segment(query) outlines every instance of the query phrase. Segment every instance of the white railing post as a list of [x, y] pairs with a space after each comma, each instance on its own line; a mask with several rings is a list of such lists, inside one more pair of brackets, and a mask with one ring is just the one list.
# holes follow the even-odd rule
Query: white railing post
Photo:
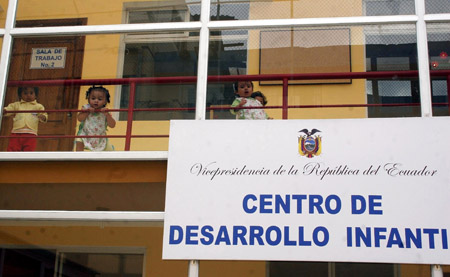
[[210, 35], [208, 25], [210, 18], [210, 0], [206, 0], [201, 2], [201, 19], [200, 17], [201, 25], [199, 43], [198, 64], [196, 96], [196, 113], [195, 120], [204, 120], [206, 116], [206, 106], [207, 88], [208, 66], [209, 39]]
[[[17, 8], [17, 0], [10, 0], [8, 6], [7, 14], [5, 24], [5, 32], [3, 37], [3, 41], [0, 59], [0, 119], [3, 111], [3, 104], [6, 94], [7, 83], [8, 75], [8, 71], [11, 57], [12, 47], [12, 37], [10, 33], [11, 29], [14, 27]], [[0, 124], [1, 126], [1, 119]]]
[[199, 261], [195, 260], [191, 260], [189, 261], [188, 272], [188, 277], [198, 277], [199, 275]]
[[427, 32], [426, 23], [424, 18], [425, 14], [425, 0], [415, 0], [416, 16], [417, 14], [418, 18], [416, 25], [417, 41], [417, 47], [419, 78], [420, 95], [421, 109], [421, 117], [432, 117], [432, 107], [431, 86], [431, 82], [429, 65]]
[[431, 268], [431, 277], [443, 277], [443, 273], [442, 269], [440, 265], [432, 265]]

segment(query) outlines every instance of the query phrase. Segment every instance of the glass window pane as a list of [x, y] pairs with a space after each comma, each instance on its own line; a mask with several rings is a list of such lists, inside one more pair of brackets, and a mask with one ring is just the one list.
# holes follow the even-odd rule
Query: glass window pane
[[[406, 25], [401, 27], [387, 26], [380, 30], [377, 30], [378, 27], [367, 27], [365, 37], [366, 43], [366, 58], [368, 63], [370, 63], [370, 71], [404, 71], [417, 70], [417, 44], [413, 26]], [[368, 79], [366, 86], [368, 104], [374, 105], [368, 108], [368, 117], [401, 117], [420, 116], [420, 103], [419, 82], [416, 78], [398, 80], [394, 75], [390, 78], [380, 79]]]
[[[82, 0], [69, 1], [47, 0], [18, 0], [17, 20], [35, 20], [52, 19], [59, 20], [59, 25], [79, 25], [67, 20], [76, 18], [85, 20], [84, 25], [104, 25], [108, 24], [141, 23], [180, 22], [198, 21], [200, 17], [200, 2], [191, 0], [181, 1], [152, 1], [132, 2], [124, 0], [112, 1], [108, 0], [91, 2], [87, 3]], [[130, 10], [133, 11], [130, 15], [126, 15]], [[17, 27], [26, 27], [20, 25]]]
[[356, 276], [375, 277], [381, 276], [386, 277], [392, 277], [397, 276], [395, 273], [395, 266], [392, 264], [380, 264], [358, 263], [336, 263], [335, 265], [336, 277]]
[[5, 27], [5, 23], [7, 12], [8, 4], [8, 0], [1, 0], [0, 3], [0, 28], [4, 28]]
[[128, 23], [134, 24], [139, 23], [144, 23], [167, 22], [183, 22], [190, 21], [190, 15], [187, 9], [164, 9], [160, 10], [156, 9], [154, 10], [150, 10], [144, 11], [138, 10], [134, 11], [134, 10], [130, 11], [129, 14]]
[[425, 0], [426, 12], [428, 14], [429, 14], [450, 13], [450, 6], [448, 1], [446, 0]]
[[[8, 80], [9, 80], [4, 103], [10, 113], [5, 114], [1, 130], [1, 135], [6, 136], [12, 133], [31, 136], [36, 134], [50, 136], [74, 136], [77, 122], [76, 111], [79, 103], [84, 105], [85, 99], [83, 91], [80, 86], [62, 85], [44, 86], [36, 84], [22, 85], [10, 85], [15, 81], [80, 79], [89, 74], [89, 68], [96, 63], [111, 66], [105, 59], [96, 60], [96, 53], [106, 58], [107, 49], [113, 49], [113, 47], [106, 47], [102, 50], [93, 44], [92, 37], [88, 39], [83, 36], [68, 36], [64, 37], [18, 38], [14, 40]], [[35, 148], [32, 137], [30, 144], [19, 144], [12, 149], [16, 150], [27, 151], [33, 150], [42, 151], [71, 151], [74, 145], [73, 138], [64, 138], [58, 139], [54, 137], [38, 140]], [[21, 104], [26, 86], [30, 87], [35, 99], [35, 103], [30, 99]], [[99, 43], [106, 43], [114, 41], [111, 36], [98, 39]], [[8, 138], [0, 141], [2, 151], [7, 150]], [[108, 69], [102, 67], [101, 73], [97, 77], [106, 76]], [[35, 110], [33, 113], [13, 113], [21, 110]], [[36, 110], [59, 110], [59, 112], [37, 112]], [[83, 70], [83, 61], [88, 67]]]
[[[196, 83], [198, 50], [198, 34], [187, 32], [167, 32], [163, 33], [122, 34], [74, 36], [56, 36], [21, 38], [15, 38], [13, 45], [13, 52], [9, 73], [9, 80], [4, 104], [8, 111], [5, 115], [1, 128], [0, 151], [6, 151], [12, 134], [27, 133], [28, 137], [38, 135], [36, 146], [19, 145], [9, 149], [20, 151], [65, 151], [84, 150], [99, 151], [163, 151], [168, 149], [169, 119], [193, 119], [195, 114]], [[86, 94], [93, 85], [103, 85], [102, 91], [109, 94], [109, 100], [92, 110], [92, 117], [80, 118], [91, 104]], [[27, 86], [32, 88], [37, 103], [20, 104], [19, 94]], [[109, 113], [97, 113], [103, 108], [109, 109]], [[94, 125], [100, 128], [95, 132], [88, 128]], [[35, 111], [30, 113], [21, 112], [17, 109]], [[106, 121], [107, 117], [113, 119], [115, 124]], [[132, 92], [134, 99], [132, 104], [129, 100]], [[77, 145], [79, 141], [84, 143], [77, 150]], [[89, 122], [98, 117], [98, 122]], [[136, 121], [132, 128], [127, 127]], [[113, 136], [108, 138], [97, 136]], [[132, 112], [128, 109], [138, 109]]]
[[397, 276], [395, 273], [395, 264], [380, 264], [358, 263], [336, 263], [314, 262], [270, 262], [269, 267], [269, 277], [306, 276], [321, 276], [325, 277], [330, 276], [337, 277], [366, 276], [370, 277], [375, 276], [392, 277]]
[[250, 5], [251, 1], [220, 1], [212, 0], [210, 14], [211, 20], [246, 20], [250, 19]]
[[328, 270], [328, 263], [320, 262], [269, 262], [269, 275], [267, 276], [274, 277], [281, 277], [300, 276], [329, 277]]
[[[414, 25], [381, 25], [377, 26], [344, 26], [324, 28], [307, 28], [244, 30], [224, 30], [220, 32], [211, 32], [209, 71], [209, 79], [207, 95], [207, 119], [259, 119], [263, 118], [286, 119], [319, 118], [347, 118], [420, 116], [418, 82], [416, 78], [402, 78], [402, 82], [397, 81], [397, 75], [404, 71], [417, 70], [417, 55]], [[264, 107], [250, 106], [253, 100], [241, 95], [233, 84], [237, 79], [253, 81], [252, 92], [262, 91], [268, 101]], [[384, 79], [369, 77], [378, 72], [389, 72]], [[350, 74], [368, 72], [367, 77], [352, 78]], [[256, 115], [256, 110], [264, 110], [268, 117]], [[244, 106], [253, 108], [245, 109], [240, 106], [241, 98], [246, 98]], [[283, 87], [283, 78], [286, 78], [287, 87]], [[372, 113], [375, 105], [378, 112]]]
[[[184, 38], [164, 39], [152, 42], [150, 38], [147, 43], [137, 42], [135, 43], [131, 42], [126, 44], [123, 69], [123, 78], [148, 77], [194, 77], [197, 75], [198, 45], [198, 41], [196, 37], [189, 36]], [[173, 110], [164, 111], [138, 112], [134, 115], [134, 120], [159, 120], [182, 119], [194, 119], [195, 113], [194, 109], [196, 100], [196, 84], [192, 82], [190, 83], [185, 83], [175, 80], [176, 81], [164, 84], [139, 84], [136, 89], [136, 93], [135, 108], [161, 109], [166, 108], [172, 108]], [[129, 86], [126, 85], [121, 88], [123, 92], [121, 96], [120, 103], [121, 108], [127, 108], [129, 104], [128, 94]], [[127, 120], [127, 114], [123, 112], [118, 120]]]
[[450, 26], [449, 24], [441, 23], [435, 23], [433, 24], [428, 24], [427, 28], [428, 46], [430, 63], [431, 85], [432, 92], [433, 112], [433, 116], [448, 116], [450, 113], [448, 102], [448, 76], [440, 74], [443, 71], [450, 71], [450, 36], [447, 31]]
[[57, 254], [64, 258], [58, 263], [59, 271], [62, 271], [66, 275], [70, 275], [71, 272], [80, 270], [87, 271], [87, 274], [96, 274], [92, 276], [143, 276], [143, 254], [116, 254], [96, 253], [60, 252]]
[[415, 14], [415, 0], [400, 0], [396, 1], [388, 0], [364, 0], [366, 15], [369, 16], [393, 15], [410, 15]]

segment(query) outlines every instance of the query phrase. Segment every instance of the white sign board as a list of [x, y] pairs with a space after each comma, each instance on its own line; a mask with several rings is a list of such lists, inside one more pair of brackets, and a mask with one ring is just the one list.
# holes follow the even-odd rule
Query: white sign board
[[63, 69], [65, 66], [67, 47], [54, 47], [52, 48], [32, 48], [32, 51], [30, 65], [30, 69]]
[[450, 118], [441, 118], [398, 118], [382, 119], [230, 121], [171, 121], [165, 215], [163, 259], [269, 260], [450, 264], [449, 236], [450, 230], [450, 135]]

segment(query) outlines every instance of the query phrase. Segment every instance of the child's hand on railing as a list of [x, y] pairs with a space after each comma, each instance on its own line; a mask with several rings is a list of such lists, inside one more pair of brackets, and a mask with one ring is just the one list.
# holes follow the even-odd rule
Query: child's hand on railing
[[38, 114], [37, 116], [41, 122], [46, 122], [47, 119], [45, 115], [43, 114]]
[[108, 109], [104, 107], [101, 110], [100, 108], [100, 112], [102, 112], [106, 117], [108, 127], [113, 128], [115, 127], [116, 123], [115, 119], [112, 117], [111, 113], [109, 113]]

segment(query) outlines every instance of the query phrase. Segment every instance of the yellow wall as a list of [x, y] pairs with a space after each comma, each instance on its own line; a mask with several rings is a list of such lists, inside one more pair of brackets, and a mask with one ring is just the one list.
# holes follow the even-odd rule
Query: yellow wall
[[[289, 85], [288, 94], [289, 92], [288, 101], [289, 105], [308, 105], [359, 104], [366, 104], [365, 80], [354, 79], [351, 84], [333, 84], [327, 85], [323, 84], [317, 85]], [[366, 108], [307, 108], [303, 109], [289, 109], [289, 119], [306, 119], [329, 118], [362, 118], [367, 117], [367, 113]], [[254, 82], [254, 91], [261, 91], [265, 94], [269, 101], [268, 106], [278, 106], [282, 105], [282, 85], [260, 86], [258, 82]], [[351, 47], [351, 60], [353, 72], [361, 72], [365, 71], [364, 64], [364, 47], [355, 45]], [[259, 74], [259, 49], [253, 49], [249, 51], [249, 75]], [[267, 109], [269, 116], [278, 119], [282, 117], [280, 109]], [[259, 35], [256, 31], [252, 31], [251, 38], [256, 39]]]
[[[47, 223], [31, 222], [4, 222], [0, 223], [0, 244], [13, 245], [25, 245], [50, 247], [65, 246], [103, 246], [146, 247], [145, 264], [146, 276], [183, 276], [187, 271], [187, 261], [162, 261], [162, 222], [159, 227], [143, 226], [132, 224], [91, 223], [85, 226], [66, 222]], [[133, 184], [146, 183], [165, 182], [167, 162], [0, 162], [0, 185], [14, 186], [19, 185], [42, 183], [49, 185], [54, 184], [58, 185], [71, 184], [75, 186], [80, 183], [107, 183], [111, 184], [127, 182], [129, 190], [133, 191]], [[147, 201], [151, 201], [150, 194]], [[111, 193], [104, 190], [105, 194]]]
[[0, 28], [4, 28], [5, 26], [6, 15], [8, 6], [8, 0], [0, 0]]
[[48, 0], [29, 0], [25, 1], [19, 1], [17, 12], [17, 20], [49, 19], [66, 18], [72, 18], [87, 17], [89, 25], [110, 24], [117, 24], [121, 22], [122, 6], [123, 0], [108, 0], [107, 3], [101, 1], [79, 0], [68, 1]]
[[406, 265], [402, 265], [401, 268], [400, 275], [402, 276], [409, 277], [407, 276], [422, 277], [427, 277], [431, 276], [431, 270], [430, 266], [424, 265], [419, 265], [410, 264]]
[[204, 261], [200, 261], [200, 271], [199, 277], [226, 277], [230, 276], [237, 277], [264, 277], [268, 276], [266, 272], [266, 263], [262, 261]]
[[[153, 224], [137, 223], [117, 223], [99, 222], [95, 223], [51, 222], [15, 222], [1, 221], [0, 226], [0, 245], [26, 245], [46, 247], [69, 246], [85, 246], [89, 247], [102, 246], [146, 247], [145, 262], [146, 276], [187, 276], [187, 261], [162, 261], [162, 244], [163, 232], [162, 223]], [[2, 186], [25, 186], [26, 184], [67, 185], [77, 186], [81, 183], [90, 183], [93, 187], [98, 183], [108, 183], [112, 186], [116, 183], [127, 183], [127, 192], [132, 191], [136, 185], [144, 183], [150, 186], [154, 183], [165, 182], [167, 165], [166, 161], [154, 162], [88, 162], [0, 162], [0, 191], [5, 191]], [[236, 276], [265, 276], [265, 262], [205, 262], [200, 265], [202, 270], [201, 276], [215, 276], [219, 277]], [[146, 195], [148, 201], [160, 201], [164, 199], [164, 195], [158, 195], [159, 200], [152, 199], [153, 195]], [[111, 194], [110, 190], [104, 190], [104, 194]], [[130, 207], [135, 203], [129, 202]], [[35, 192], [37, 198], [39, 193]], [[217, 268], [222, 268], [218, 272]]]
[[27, 210], [76, 210], [91, 211], [95, 210], [128, 211], [164, 211], [166, 170], [167, 165], [166, 161], [144, 162], [53, 162], [0, 162], [0, 209]]
[[52, 162], [48, 161], [32, 162], [17, 162], [11, 161], [9, 162], [0, 162], [0, 183], [8, 184], [46, 183], [50, 184], [67, 183], [71, 184], [84, 183], [122, 183], [126, 182], [133, 183], [142, 183], [165, 182], [167, 162], [163, 161], [144, 161], [140, 162], [114, 161], [104, 161], [100, 162], [90, 161], [82, 161]]
[[297, 18], [333, 17], [360, 16], [362, 15], [362, 1], [358, 0], [336, 1], [330, 1], [304, 0], [300, 1], [296, 0], [273, 0], [269, 1], [261, 0], [259, 1], [250, 1], [250, 19], [274, 19]]
[[187, 268], [187, 261], [162, 261], [162, 235], [163, 229], [160, 227], [150, 227], [136, 226], [127, 227], [110, 225], [104, 226], [62, 226], [49, 226], [38, 224], [26, 226], [12, 226], [3, 222], [0, 226], [0, 244], [18, 246], [23, 245], [50, 248], [67, 246], [94, 247], [110, 246], [121, 247], [145, 247], [145, 276], [149, 277], [158, 276], [186, 276]]

